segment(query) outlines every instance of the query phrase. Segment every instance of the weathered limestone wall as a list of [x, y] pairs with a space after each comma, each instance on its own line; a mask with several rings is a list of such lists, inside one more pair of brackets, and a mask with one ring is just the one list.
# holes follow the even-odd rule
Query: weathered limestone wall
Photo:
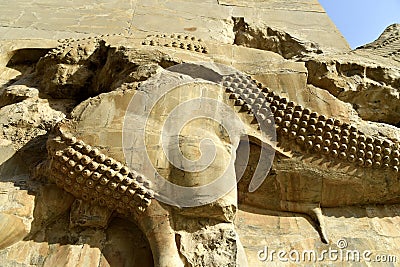
[[[167, 266], [247, 266], [282, 266], [282, 261], [261, 262], [257, 255], [266, 245], [269, 249], [291, 251], [337, 249], [337, 241], [343, 239], [349, 243], [345, 249], [362, 251], [371, 250], [372, 255], [395, 255], [400, 262], [399, 195], [398, 172], [399, 114], [399, 25], [392, 25], [374, 42], [352, 52], [317, 0], [283, 1], [273, 0], [251, 1], [223, 0], [191, 1], [182, 0], [164, 1], [148, 0], [114, 1], [16, 1], [12, 4], [0, 0], [0, 125], [0, 266], [152, 266], [157, 264]], [[66, 126], [67, 131], [103, 153], [125, 164], [122, 149], [123, 113], [133, 95], [139, 90], [150, 92], [155, 87], [150, 80], [164, 69], [185, 62], [214, 62], [230, 66], [252, 77], [281, 97], [276, 105], [285, 115], [286, 102], [292, 101], [304, 107], [349, 125], [339, 129], [342, 158], [335, 158], [334, 136], [319, 135], [326, 145], [311, 141], [311, 148], [305, 148], [301, 136], [298, 143], [284, 135], [285, 123], [278, 123], [277, 137], [279, 144], [271, 170], [260, 188], [250, 194], [248, 187], [258, 161], [261, 138], [247, 113], [242, 110], [246, 101], [217, 90], [216, 97], [225, 100], [247, 125], [246, 133], [259, 141], [251, 145], [250, 161], [244, 167], [238, 159], [235, 168], [246, 170], [236, 189], [212, 204], [195, 208], [178, 208], [153, 201], [146, 213], [135, 213], [135, 205], [128, 208], [133, 214], [115, 208], [125, 202], [114, 200], [109, 208], [91, 205], [77, 182], [73, 182], [78, 194], [71, 194], [56, 186], [55, 181], [64, 177], [47, 166], [64, 142], [55, 134], [54, 127], [60, 120], [68, 118], [71, 124]], [[181, 93], [163, 102], [153, 119], [150, 133], [153, 146], [150, 155], [160, 171], [179, 184], [197, 184], [196, 177], [170, 168], [155, 144], [162, 119], [174, 104], [196, 94], [195, 90], [187, 94]], [[213, 173], [226, 159], [224, 153], [232, 148], [212, 123], [193, 127], [208, 132], [222, 152]], [[362, 133], [371, 137], [369, 154], [364, 141], [345, 137], [351, 124], [357, 137]], [[130, 159], [140, 170], [144, 154], [132, 153]], [[117, 199], [130, 190], [118, 183]], [[374, 140], [386, 140], [389, 145], [389, 158], [380, 143]], [[137, 193], [135, 203], [146, 204], [148, 199]], [[327, 259], [323, 264], [344, 265], [349, 263]], [[188, 156], [195, 158], [197, 150], [187, 145]], [[185, 138], [191, 139], [194, 129], [185, 129]], [[209, 181], [207, 172], [199, 181]], [[182, 79], [176, 72], [170, 79]], [[369, 162], [380, 165], [370, 169]], [[316, 124], [326, 125], [321, 118]], [[355, 266], [366, 264], [350, 262]], [[243, 142], [236, 151], [243, 149]]]
[[16, 0], [12, 6], [3, 0], [0, 6], [2, 13], [0, 24], [0, 36], [4, 39], [26, 39], [35, 38], [52, 39], [76, 37], [81, 37], [91, 34], [109, 34], [118, 33], [131, 34], [161, 32], [194, 33], [201, 38], [227, 43], [234, 43], [234, 23], [232, 18], [245, 17], [248, 23], [261, 23], [269, 27], [280, 29], [297, 38], [319, 44], [323, 49], [336, 49], [342, 51], [349, 50], [349, 46], [329, 18], [317, 0], [287, 1], [266, 0], [260, 1], [238, 1], [234, 0], [224, 1], [211, 0], [203, 1], [149, 1], [145, 0], [115, 1], [70, 1], [58, 2], [42, 0], [28, 2]]

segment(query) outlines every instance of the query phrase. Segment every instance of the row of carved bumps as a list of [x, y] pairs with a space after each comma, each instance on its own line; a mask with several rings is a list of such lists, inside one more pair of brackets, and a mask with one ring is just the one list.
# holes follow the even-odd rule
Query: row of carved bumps
[[154, 197], [154, 193], [150, 188], [150, 182], [143, 178], [143, 176], [130, 170], [119, 162], [110, 157], [103, 155], [99, 150], [88, 145], [74, 137], [62, 134], [61, 139], [68, 145], [65, 149], [56, 151], [51, 162], [51, 168], [52, 172], [56, 177], [56, 184], [78, 198], [88, 201], [96, 203], [102, 206], [106, 206], [110, 209], [126, 214], [135, 210], [143, 211], [150, 205], [151, 201]]
[[104, 38], [112, 36], [122, 36], [122, 34], [118, 33], [120, 34], [105, 34], [96, 36], [92, 36], [80, 38], [73, 38], [59, 39], [58, 42], [59, 43], [57, 47], [49, 51], [50, 52], [46, 55], [49, 56], [62, 56], [66, 54], [70, 49], [75, 48], [80, 48], [85, 49], [85, 46], [90, 45], [96, 45]]
[[59, 39], [58, 42], [61, 43], [68, 44], [80, 42], [85, 42], [93, 40], [99, 41], [103, 39], [104, 38], [114, 36], [121, 36], [124, 34], [120, 33], [116, 33], [112, 34], [105, 34], [94, 36], [85, 37], [81, 38], [73, 38]]
[[279, 96], [267, 88], [263, 88], [262, 85], [249, 77], [239, 74], [225, 75], [222, 80], [222, 84], [225, 88], [226, 92], [230, 94], [230, 98], [235, 100], [235, 105], [242, 106], [242, 109], [252, 114], [256, 117], [258, 122], [262, 123], [267, 126], [275, 127], [281, 134], [284, 137], [294, 141], [305, 149], [317, 154], [321, 154], [329, 158], [338, 158], [356, 164], [361, 167], [390, 168], [395, 172], [399, 172], [400, 155], [399, 144], [390, 141], [386, 139], [379, 139], [364, 134], [358, 130], [353, 126], [333, 118], [326, 117], [294, 103], [286, 98]]
[[142, 43], [142, 45], [173, 47], [193, 51], [201, 53], [208, 53], [208, 49], [202, 40], [190, 35], [173, 34], [169, 35], [162, 34], [160, 35], [149, 35]]

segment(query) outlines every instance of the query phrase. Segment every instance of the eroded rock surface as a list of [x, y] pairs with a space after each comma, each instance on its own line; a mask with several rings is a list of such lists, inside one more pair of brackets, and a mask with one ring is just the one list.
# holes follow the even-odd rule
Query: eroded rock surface
[[397, 126], [400, 120], [399, 106], [398, 104], [399, 98], [400, 74], [400, 67], [396, 51], [400, 48], [399, 26], [396, 24], [387, 28], [383, 34], [373, 43], [363, 46], [349, 53], [315, 57], [307, 61], [306, 65], [309, 71], [308, 82], [313, 85], [327, 90], [339, 99], [346, 102], [351, 103], [361, 118], [370, 121], [381, 122]]
[[[7, 266], [266, 266], [258, 257], [261, 249], [310, 250], [337, 249], [337, 240], [347, 240], [349, 249], [371, 250], [374, 255], [397, 255], [400, 244], [399, 215], [399, 122], [398, 97], [400, 68], [397, 50], [399, 25], [391, 25], [377, 41], [352, 51], [316, 1], [230, 1], [184, 1], [163, 2], [135, 1], [128, 7], [122, 2], [117, 5], [126, 8], [118, 15], [129, 19], [126, 27], [116, 20], [107, 28], [100, 17], [85, 16], [85, 9], [79, 10], [80, 22], [63, 32], [56, 30], [37, 13], [36, 26], [28, 24], [32, 19], [24, 13], [8, 29], [15, 27], [15, 36], [27, 35], [20, 27], [34, 28], [35, 34], [50, 40], [3, 40], [0, 44], [0, 125], [0, 261]], [[178, 147], [188, 159], [195, 160], [201, 155], [196, 145], [206, 137], [216, 144], [216, 160], [209, 170], [193, 173], [172, 166], [161, 149], [162, 126], [177, 104], [190, 100], [199, 94], [217, 100], [230, 108], [245, 126], [236, 135], [227, 137], [222, 124], [199, 120], [181, 129]], [[230, 179], [242, 178], [237, 185], [213, 202], [195, 207], [186, 207], [160, 201], [157, 177], [143, 160], [147, 156], [159, 174], [178, 185], [191, 186], [206, 184], [227, 165]], [[147, 128], [147, 155], [139, 143], [144, 112], [150, 108], [151, 96], [157, 92], [160, 76], [164, 84], [180, 85], [173, 92], [160, 100], [150, 113]], [[134, 137], [127, 155], [123, 148], [124, 118], [132, 98], [143, 96], [134, 114], [130, 129]], [[276, 129], [276, 144], [261, 134], [257, 120]], [[272, 166], [260, 160], [261, 152], [275, 150]], [[236, 151], [235, 165], [228, 165], [230, 151]], [[93, 5], [98, 10], [111, 10], [108, 4]], [[201, 192], [192, 199], [203, 199], [209, 192]], [[250, 152], [248, 161], [241, 157], [247, 148]], [[249, 136], [251, 145], [240, 139], [241, 135]], [[177, 201], [188, 197], [182, 194], [171, 199]], [[174, 155], [172, 143], [167, 153]], [[278, 266], [282, 263], [276, 260], [270, 264]], [[68, 8], [57, 13], [62, 16]], [[338, 263], [326, 260], [324, 264]]]

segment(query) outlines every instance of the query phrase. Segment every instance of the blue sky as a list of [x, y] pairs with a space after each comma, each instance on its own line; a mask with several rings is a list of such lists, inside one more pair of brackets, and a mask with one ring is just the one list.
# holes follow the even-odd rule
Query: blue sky
[[400, 0], [318, 0], [325, 9], [332, 20], [347, 40], [352, 48], [371, 42], [378, 38], [386, 27], [394, 23], [400, 23]]

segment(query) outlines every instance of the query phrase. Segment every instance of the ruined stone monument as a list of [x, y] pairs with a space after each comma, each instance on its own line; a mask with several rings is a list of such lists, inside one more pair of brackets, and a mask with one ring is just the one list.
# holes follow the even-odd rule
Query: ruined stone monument
[[0, 27], [0, 123], [0, 261], [2, 266], [278, 266], [285, 264], [363, 264], [380, 260], [393, 265], [400, 260], [400, 185], [399, 181], [400, 149], [400, 113], [399, 98], [400, 76], [400, 25], [390, 25], [375, 42], [351, 50], [317, 0], [287, 1], [238, 1], [234, 0], [196, 1], [122, 1], [93, 3], [85, 1], [69, 3], [41, 1], [26, 4], [17, 0], [14, 8], [4, 5], [5, 14]]

